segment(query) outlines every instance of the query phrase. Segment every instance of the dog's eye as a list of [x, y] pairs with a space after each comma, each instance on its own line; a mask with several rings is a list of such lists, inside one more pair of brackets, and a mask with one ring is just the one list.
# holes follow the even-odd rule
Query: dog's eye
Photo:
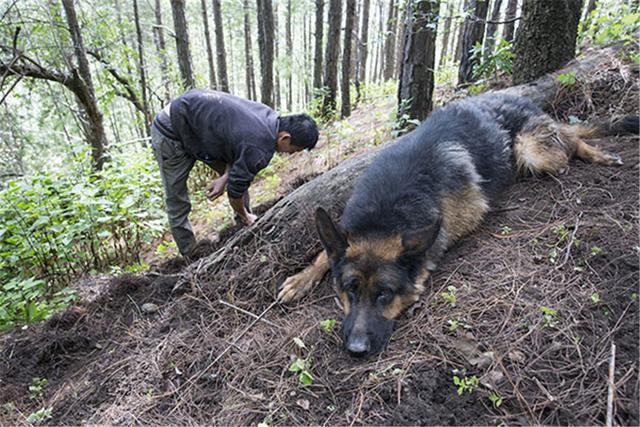
[[355, 292], [357, 289], [359, 285], [359, 280], [356, 278], [349, 278], [343, 285], [343, 289], [347, 292]]
[[389, 290], [383, 290], [377, 295], [376, 300], [376, 302], [380, 304], [385, 304], [389, 302], [392, 298], [393, 296], [393, 292]]

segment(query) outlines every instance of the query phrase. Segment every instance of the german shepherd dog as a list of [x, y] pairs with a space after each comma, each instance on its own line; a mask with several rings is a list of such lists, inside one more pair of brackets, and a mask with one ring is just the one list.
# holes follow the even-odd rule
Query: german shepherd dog
[[[344, 311], [343, 338], [347, 349], [352, 355], [365, 356], [381, 352], [393, 331], [394, 320], [410, 305], [417, 301], [425, 288], [424, 283], [445, 251], [458, 240], [478, 227], [496, 199], [519, 174], [562, 173], [573, 155], [585, 161], [608, 166], [622, 164], [620, 157], [587, 144], [584, 140], [598, 135], [603, 129], [557, 123], [527, 98], [498, 94], [487, 94], [453, 103], [433, 112], [418, 128], [381, 152], [360, 178], [346, 206], [340, 225], [335, 224], [325, 210], [318, 208], [314, 219], [324, 250], [308, 268], [284, 281], [278, 296], [281, 301], [288, 302], [303, 297], [331, 268], [334, 284]], [[637, 128], [637, 118], [624, 125]]]

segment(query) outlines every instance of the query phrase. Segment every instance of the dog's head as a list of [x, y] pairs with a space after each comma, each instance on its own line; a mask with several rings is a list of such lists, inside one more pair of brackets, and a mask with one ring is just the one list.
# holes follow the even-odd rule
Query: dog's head
[[440, 220], [425, 228], [391, 236], [351, 236], [341, 230], [332, 220], [324, 209], [320, 208], [316, 212], [316, 224], [319, 236], [328, 256], [337, 293], [342, 303], [345, 315], [343, 322], [343, 337], [346, 348], [352, 355], [366, 356], [380, 352], [384, 348], [392, 333], [395, 320], [405, 308], [417, 301], [421, 292], [426, 270], [422, 269], [425, 253], [434, 243], [440, 229]]

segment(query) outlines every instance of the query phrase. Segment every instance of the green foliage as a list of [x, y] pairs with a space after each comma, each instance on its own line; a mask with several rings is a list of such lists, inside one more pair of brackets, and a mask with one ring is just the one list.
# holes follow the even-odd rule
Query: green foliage
[[399, 104], [392, 128], [392, 135], [394, 138], [398, 137], [407, 132], [420, 125], [420, 120], [412, 118], [409, 113], [412, 101], [410, 97], [409, 99], [402, 99]]
[[48, 408], [42, 408], [37, 411], [32, 413], [27, 417], [27, 421], [32, 424], [37, 424], [47, 419], [51, 418], [52, 412], [52, 408], [50, 407], [46, 407]]
[[556, 78], [557, 81], [561, 84], [566, 87], [570, 87], [575, 85], [577, 83], [578, 79], [577, 79], [575, 71], [570, 71], [572, 72], [559, 74]]
[[298, 373], [298, 376], [300, 383], [307, 386], [312, 384], [314, 379], [310, 372], [311, 364], [311, 359], [309, 358], [301, 359], [303, 358], [296, 358], [289, 367], [289, 371], [294, 373]]
[[504, 236], [507, 236], [511, 234], [513, 230], [512, 229], [510, 226], [506, 225], [501, 225], [500, 228], [500, 234]]
[[29, 394], [30, 399], [36, 399], [42, 397], [42, 391], [44, 387], [48, 384], [48, 380], [46, 378], [42, 378], [34, 377], [30, 386], [29, 387]]
[[337, 322], [335, 319], [325, 319], [320, 322], [320, 325], [323, 331], [329, 333], [332, 331], [335, 326]]
[[500, 39], [495, 47], [493, 52], [489, 54], [484, 50], [481, 43], [477, 41], [472, 50], [472, 59], [477, 61], [473, 69], [473, 74], [474, 78], [478, 79], [482, 78], [486, 79], [495, 78], [497, 79], [500, 73], [508, 74], [512, 74], [515, 57], [512, 44], [508, 40]]
[[491, 393], [488, 397], [489, 399], [492, 403], [494, 407], [494, 408], [498, 408], [501, 406], [502, 402], [502, 397], [498, 394], [495, 392], [491, 392]]
[[65, 307], [73, 299], [73, 294], [63, 289], [75, 276], [91, 270], [103, 270], [112, 264], [126, 265], [139, 261], [138, 256], [143, 246], [163, 230], [162, 188], [150, 151], [139, 151], [125, 156], [116, 155], [101, 173], [90, 173], [86, 163], [71, 165], [71, 172], [47, 172], [10, 182], [0, 192], [0, 286], [4, 291], [0, 297], [0, 328], [23, 322], [28, 323], [45, 319], [54, 312]]
[[[471, 393], [475, 391], [479, 386], [479, 380], [475, 375], [471, 377], [462, 376], [454, 375], [453, 378], [453, 382], [457, 387], [457, 394], [462, 395], [465, 391]], [[464, 376], [464, 373], [460, 374]]]
[[637, 43], [635, 32], [640, 28], [640, 14], [638, 6], [635, 2], [608, 1], [599, 1], [597, 7], [585, 21], [580, 36], [581, 40], [587, 39], [592, 41], [599, 45], [607, 45], [615, 42], [622, 41], [626, 43]]
[[447, 291], [446, 292], [442, 292], [440, 295], [445, 301], [449, 303], [451, 307], [455, 307], [457, 302], [457, 300], [456, 293], [457, 289], [455, 286], [451, 285], [447, 287]]
[[557, 321], [557, 310], [554, 309], [549, 307], [543, 306], [540, 309], [543, 315], [543, 328], [556, 326]]

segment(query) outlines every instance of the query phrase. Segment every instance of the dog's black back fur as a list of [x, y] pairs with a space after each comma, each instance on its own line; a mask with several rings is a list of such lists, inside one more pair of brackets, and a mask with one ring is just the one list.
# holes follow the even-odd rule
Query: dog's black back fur
[[436, 221], [439, 195], [453, 193], [462, 185], [474, 180], [470, 173], [466, 159], [456, 159], [456, 156], [471, 156], [471, 162], [480, 178], [478, 182], [488, 200], [492, 201], [515, 176], [512, 148], [515, 136], [530, 118], [541, 114], [541, 110], [528, 99], [506, 95], [488, 94], [454, 103], [437, 110], [416, 129], [382, 152], [362, 176], [356, 186], [343, 214], [342, 225], [347, 232], [360, 236], [373, 235], [387, 235], [405, 230], [418, 229]]

